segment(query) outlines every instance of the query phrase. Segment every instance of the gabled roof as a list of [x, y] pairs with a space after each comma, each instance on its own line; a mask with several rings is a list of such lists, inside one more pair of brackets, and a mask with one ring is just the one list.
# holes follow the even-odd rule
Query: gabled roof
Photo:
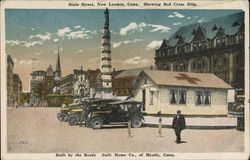
[[143, 67], [139, 68], [127, 69], [122, 72], [116, 76], [115, 77], [115, 78], [130, 77], [137, 77], [142, 70], [144, 70], [148, 69], [146, 70], [150, 69], [150, 65], [149, 67]]
[[158, 50], [163, 49], [168, 47], [168, 43], [170, 43], [164, 38], [161, 45], [159, 49], [156, 50]]
[[220, 26], [216, 34], [216, 37], [221, 37], [225, 35], [224, 29]]
[[185, 43], [184, 38], [181, 36], [179, 36], [179, 38], [177, 42], [177, 44], [181, 44]]
[[202, 27], [200, 25], [196, 31], [195, 30], [194, 36], [192, 40], [193, 41], [202, 41], [207, 40], [206, 30]]
[[[169, 45], [170, 46], [175, 46], [178, 40], [175, 36], [180, 35], [184, 38], [185, 42], [185, 43], [189, 43], [193, 40], [194, 36], [193, 31], [197, 31], [200, 25], [200, 27], [205, 30], [206, 38], [211, 39], [212, 39], [215, 37], [218, 30], [213, 30], [213, 28], [216, 24], [217, 27], [220, 26], [223, 28], [226, 35], [234, 35], [237, 33], [244, 22], [244, 12], [238, 12], [240, 13], [231, 14], [227, 16], [217, 18], [210, 21], [205, 22], [201, 23], [197, 23], [186, 26], [181, 27], [168, 39]], [[237, 23], [240, 25], [235, 25]]]
[[145, 70], [140, 73], [142, 74], [146, 74], [152, 81], [158, 85], [174, 86], [187, 87], [209, 88], [216, 88], [231, 89], [232, 87], [221, 79], [216, 76], [216, 75], [209, 73], [201, 73], [181, 72], [163, 71], [157, 70]]

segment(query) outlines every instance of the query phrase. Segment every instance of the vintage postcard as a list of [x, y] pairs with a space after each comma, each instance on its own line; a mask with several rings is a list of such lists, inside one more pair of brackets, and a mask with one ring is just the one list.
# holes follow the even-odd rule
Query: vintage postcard
[[47, 160], [65, 159], [69, 160], [102, 159], [151, 159], [249, 159], [249, 3], [243, 0], [205, 1], [154, 1], [140, 0], [136, 1], [100, 0], [84, 0], [80, 1], [1, 1], [1, 160]]

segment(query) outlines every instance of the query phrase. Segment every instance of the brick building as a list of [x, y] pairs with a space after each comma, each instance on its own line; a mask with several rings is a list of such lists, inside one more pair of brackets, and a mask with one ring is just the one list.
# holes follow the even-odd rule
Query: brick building
[[244, 12], [240, 12], [206, 22], [193, 24], [186, 26], [180, 27], [168, 40], [164, 39], [159, 49], [155, 50], [155, 65], [158, 70], [174, 71], [208, 73], [213, 73], [235, 88], [244, 88]]

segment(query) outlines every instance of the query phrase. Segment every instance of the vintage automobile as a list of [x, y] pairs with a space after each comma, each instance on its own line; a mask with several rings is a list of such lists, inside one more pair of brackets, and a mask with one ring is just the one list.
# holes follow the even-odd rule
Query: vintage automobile
[[93, 129], [98, 129], [102, 128], [104, 124], [127, 124], [127, 123], [130, 119], [132, 127], [137, 128], [141, 127], [143, 123], [144, 119], [143, 115], [141, 111], [142, 103], [137, 101], [131, 100], [125, 100], [123, 101], [118, 101], [112, 102], [107, 105], [103, 106], [91, 107], [88, 112], [87, 120], [90, 124]]
[[69, 115], [76, 110], [78, 110], [82, 108], [82, 103], [72, 103], [67, 106], [62, 106], [60, 111], [57, 115], [57, 119], [60, 121], [64, 122], [68, 121]]
[[[74, 108], [70, 110], [69, 109], [68, 116], [68, 124], [71, 126], [79, 124], [79, 122], [84, 121], [85, 121], [85, 116], [87, 116], [89, 110], [91, 110], [92, 107], [100, 106], [104, 106], [111, 102], [118, 101], [118, 99], [89, 99], [89, 100], [82, 102], [79, 108]], [[86, 112], [86, 108], [90, 108], [88, 110]]]

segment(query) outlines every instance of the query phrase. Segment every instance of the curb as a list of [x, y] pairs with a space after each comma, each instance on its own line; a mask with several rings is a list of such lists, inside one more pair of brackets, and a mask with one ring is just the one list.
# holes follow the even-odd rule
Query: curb
[[[186, 129], [197, 129], [208, 130], [212, 130], [227, 129], [236, 129], [236, 126], [197, 126], [190, 125], [186, 126]], [[143, 126], [145, 127], [149, 127], [158, 128], [158, 124], [156, 124], [144, 123]], [[162, 125], [162, 128], [171, 128], [172, 130], [172, 126], [170, 125]]]

